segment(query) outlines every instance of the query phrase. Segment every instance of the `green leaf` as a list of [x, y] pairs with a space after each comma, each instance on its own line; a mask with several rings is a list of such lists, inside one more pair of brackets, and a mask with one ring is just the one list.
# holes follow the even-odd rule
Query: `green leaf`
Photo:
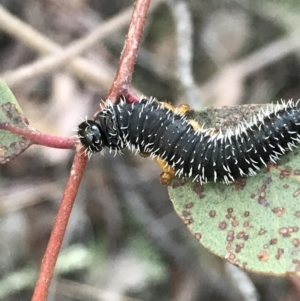
[[[174, 179], [168, 188], [169, 194], [176, 212], [182, 219], [197, 240], [213, 253], [242, 268], [251, 271], [268, 274], [282, 275], [290, 272], [300, 274], [300, 163], [299, 152], [296, 148], [294, 151], [284, 156], [278, 165], [271, 165], [267, 168], [261, 170], [256, 176], [240, 179], [233, 184], [211, 183], [201, 185], [190, 180]], [[215, 124], [222, 126], [226, 124], [233, 125], [243, 118], [247, 118], [251, 112], [257, 111], [257, 107], [243, 107], [224, 108], [218, 110], [208, 109], [199, 113], [195, 118], [200, 119], [210, 125]]]
[[[14, 126], [19, 128], [28, 129], [28, 122], [23, 113], [20, 107], [13, 94], [3, 81], [0, 81], [0, 123], [2, 124], [7, 123]], [[0, 163], [3, 164], [7, 162], [16, 156], [21, 153], [30, 146], [30, 141], [24, 137], [4, 130], [0, 130]]]

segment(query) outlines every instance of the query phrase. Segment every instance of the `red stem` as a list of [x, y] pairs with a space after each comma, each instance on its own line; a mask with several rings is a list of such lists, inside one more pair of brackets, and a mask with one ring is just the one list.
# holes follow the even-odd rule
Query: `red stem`
[[39, 276], [36, 284], [34, 293], [31, 301], [45, 301], [47, 298], [49, 285], [53, 276], [55, 266], [67, 225], [77, 192], [82, 178], [83, 172], [87, 162], [87, 157], [78, 151], [75, 156], [68, 181], [61, 202], [59, 209], [48, 244], [46, 251], [43, 258]]
[[147, 15], [151, 1], [152, 0], [136, 0], [132, 17], [128, 32], [122, 52], [120, 60], [118, 69], [114, 79], [114, 82], [108, 94], [108, 99], [115, 103], [116, 103], [121, 95], [125, 96], [128, 102], [134, 102], [139, 99], [137, 95], [132, 91], [130, 90], [130, 86], [135, 63], [137, 58], [138, 52], [139, 47], [144, 29]]
[[31, 141], [32, 144], [41, 145], [50, 147], [54, 148], [67, 149], [75, 149], [75, 142], [76, 142], [75, 138], [69, 137], [62, 137], [50, 135], [42, 133], [32, 130], [16, 127], [7, 123], [3, 123], [1, 124], [0, 125], [0, 129], [8, 131], [22, 136], [26, 138]]
[[[31, 301], [46, 301], [49, 287], [53, 274], [56, 262], [64, 235], [71, 211], [79, 186], [87, 160], [86, 156], [80, 155], [77, 151], [72, 167], [71, 172], [61, 203], [48, 245], [44, 256], [33, 296]], [[120, 95], [129, 96], [130, 100], [139, 99], [129, 89], [140, 42], [145, 24], [147, 14], [151, 0], [137, 0], [134, 7], [134, 11], [123, 51], [121, 57], [118, 70], [115, 77], [114, 82], [107, 98], [116, 103]]]

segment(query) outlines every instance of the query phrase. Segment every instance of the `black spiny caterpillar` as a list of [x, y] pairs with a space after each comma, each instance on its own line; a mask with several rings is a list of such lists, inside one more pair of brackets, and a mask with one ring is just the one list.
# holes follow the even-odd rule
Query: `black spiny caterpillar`
[[118, 105], [109, 105], [93, 120], [84, 121], [79, 125], [78, 134], [80, 141], [87, 149], [89, 155], [95, 152], [100, 152], [106, 147], [118, 152], [126, 147], [137, 153], [148, 153], [153, 157], [158, 157], [166, 161], [166, 163], [176, 171], [176, 175], [183, 177], [192, 177], [194, 181], [205, 183], [209, 181], [218, 181], [229, 183], [240, 177], [255, 175], [258, 170], [269, 162], [276, 163], [282, 155], [291, 150], [300, 142], [300, 111], [292, 101], [278, 105], [272, 105], [266, 110], [261, 110], [259, 114], [253, 117], [251, 122], [242, 122], [233, 130], [214, 132], [210, 129], [195, 129], [194, 123], [187, 119], [186, 115], [178, 112], [171, 106], [153, 99], [143, 99], [138, 102], [131, 104], [122, 103]]

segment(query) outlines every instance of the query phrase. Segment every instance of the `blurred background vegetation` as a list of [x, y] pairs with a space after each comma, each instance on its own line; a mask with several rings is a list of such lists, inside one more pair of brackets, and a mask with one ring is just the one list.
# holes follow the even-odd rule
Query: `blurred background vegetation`
[[[211, 254], [197, 243], [174, 212], [166, 190], [159, 182], [159, 170], [153, 161], [126, 152], [123, 156], [93, 156], [87, 167], [70, 221], [48, 300], [175, 300], [238, 301], [242, 300], [295, 301], [300, 299], [300, 282], [286, 278], [248, 274], [236, 277], [235, 272], [222, 260]], [[160, 2], [149, 15], [133, 79], [133, 86], [139, 93], [177, 104], [187, 103], [193, 108], [251, 103], [263, 103], [300, 97], [300, 2], [291, 0], [228, 0], [224, 1], [170, 0]], [[0, 300], [18, 301], [30, 299], [37, 274], [70, 169], [74, 152], [33, 146], [20, 156], [0, 168]], [[96, 86], [61, 68], [40, 76], [35, 76], [10, 86], [32, 126], [42, 132], [70, 137], [82, 117], [93, 115], [108, 92], [109, 85], [105, 84]], [[85, 36], [100, 24], [133, 5], [133, 1], [101, 0], [0, 0], [0, 4], [7, 10], [59, 45], [66, 46], [74, 40]], [[112, 81], [127, 30], [127, 26], [116, 26], [115, 32], [85, 52], [84, 56]], [[0, 29], [0, 73], [8, 72], [39, 59], [42, 55], [22, 41], [7, 34]], [[250, 277], [242, 288], [238, 286], [244, 276]]]

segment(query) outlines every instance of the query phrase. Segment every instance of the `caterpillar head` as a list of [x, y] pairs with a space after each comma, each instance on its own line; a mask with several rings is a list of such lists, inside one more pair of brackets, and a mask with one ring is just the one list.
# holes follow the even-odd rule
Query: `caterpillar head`
[[95, 121], [91, 120], [87, 120], [83, 122], [78, 126], [78, 137], [82, 145], [86, 147], [89, 154], [90, 155], [96, 152], [100, 152], [104, 147], [103, 139], [102, 139], [101, 135], [101, 131], [99, 126]]

